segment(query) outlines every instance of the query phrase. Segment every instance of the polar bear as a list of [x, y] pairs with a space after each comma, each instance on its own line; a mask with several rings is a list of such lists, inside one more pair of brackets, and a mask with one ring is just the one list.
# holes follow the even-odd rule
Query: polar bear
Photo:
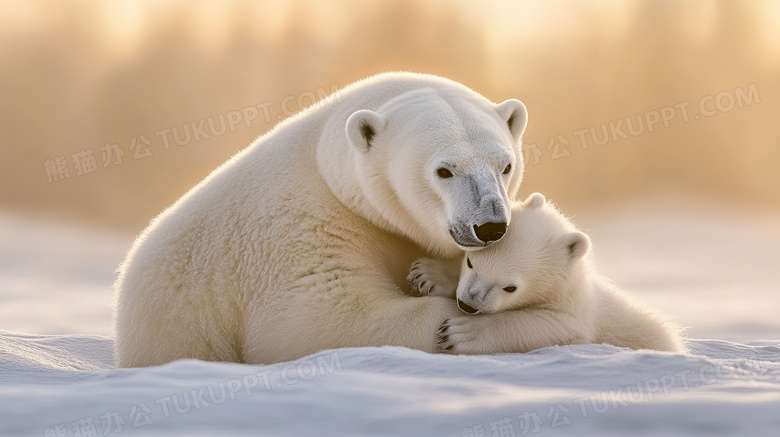
[[155, 365], [182, 358], [253, 363], [271, 363], [295, 359], [327, 348], [394, 345], [436, 352], [436, 328], [460, 312], [448, 299], [433, 297], [423, 299], [410, 297], [405, 278], [410, 262], [422, 256], [453, 258], [470, 249], [483, 248], [502, 238], [510, 222], [510, 205], [523, 177], [521, 138], [527, 123], [526, 107], [515, 98], [496, 104], [459, 83], [440, 77], [410, 73], [383, 73], [348, 86], [326, 104], [316, 104], [283, 122], [221, 166], [152, 221], [138, 237], [121, 266], [116, 284], [115, 323], [117, 365], [123, 367]]
[[573, 224], [539, 193], [534, 193], [523, 203], [512, 206], [512, 226], [502, 240], [485, 249], [469, 252], [458, 262], [423, 259], [414, 262], [408, 276], [413, 292], [422, 295], [456, 298], [458, 308], [471, 315], [450, 318], [438, 330], [440, 348], [448, 352], [466, 354], [483, 354], [505, 352], [525, 352], [546, 346], [595, 342], [636, 349], [653, 349], [662, 351], [681, 352], [685, 350], [678, 328], [663, 317], [634, 303], [611, 283], [594, 272], [590, 254], [590, 240], [587, 235], [577, 230]]

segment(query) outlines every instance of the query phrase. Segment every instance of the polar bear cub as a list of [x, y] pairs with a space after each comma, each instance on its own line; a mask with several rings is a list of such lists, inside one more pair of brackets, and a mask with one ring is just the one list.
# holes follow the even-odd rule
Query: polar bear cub
[[522, 204], [513, 205], [511, 225], [503, 239], [488, 248], [466, 252], [466, 256], [455, 262], [423, 258], [413, 262], [408, 278], [414, 294], [455, 297], [459, 308], [470, 315], [448, 319], [438, 330], [439, 346], [443, 351], [468, 354], [483, 354], [507, 352], [525, 352], [546, 346], [582, 343], [607, 343], [621, 347], [677, 352], [685, 350], [678, 328], [659, 314], [637, 305], [607, 280], [597, 275], [591, 266], [590, 239], [540, 194], [535, 192]]

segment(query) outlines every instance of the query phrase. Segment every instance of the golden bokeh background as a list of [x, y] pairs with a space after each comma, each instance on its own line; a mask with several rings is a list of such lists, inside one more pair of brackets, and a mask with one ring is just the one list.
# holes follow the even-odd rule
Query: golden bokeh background
[[523, 194], [537, 190], [565, 205], [598, 205], [671, 191], [741, 205], [778, 207], [780, 199], [780, 1], [693, 1], [623, 0], [585, 2], [492, 0], [476, 2], [435, 0], [242, 2], [238, 1], [19, 1], [0, 2], [0, 209], [74, 219], [138, 233], [151, 218], [234, 153], [314, 98], [381, 71], [406, 70], [449, 76], [495, 101], [518, 97], [529, 108], [529, 125], [525, 136], [527, 163]]

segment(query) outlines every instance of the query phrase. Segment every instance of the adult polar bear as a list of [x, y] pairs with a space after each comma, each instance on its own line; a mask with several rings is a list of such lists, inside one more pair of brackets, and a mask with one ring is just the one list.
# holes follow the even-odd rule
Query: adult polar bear
[[339, 103], [309, 109], [287, 120], [225, 163], [151, 222], [135, 242], [120, 270], [116, 286], [115, 328], [117, 365], [124, 367], [155, 365], [181, 358], [256, 363], [269, 363], [293, 359], [330, 347], [396, 345], [436, 352], [436, 331], [446, 319], [460, 314], [452, 300], [438, 297], [416, 298], [405, 295], [407, 267], [420, 256], [461, 257], [463, 249], [483, 248], [502, 236], [510, 218], [509, 197], [514, 197], [524, 172], [519, 142], [528, 120], [524, 105], [515, 99], [496, 104], [458, 83], [434, 76], [406, 73], [385, 73], [356, 83], [342, 90]]

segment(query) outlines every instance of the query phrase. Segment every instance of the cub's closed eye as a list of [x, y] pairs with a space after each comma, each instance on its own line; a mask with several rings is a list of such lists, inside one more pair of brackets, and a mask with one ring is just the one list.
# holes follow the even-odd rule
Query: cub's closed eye
[[441, 178], [449, 178], [453, 177], [453, 175], [450, 170], [449, 170], [445, 168], [441, 168], [437, 169], [437, 175]]
[[473, 266], [469, 258], [467, 256], [467, 264], [468, 268], [473, 269]]
[[512, 168], [511, 164], [508, 164], [503, 171], [503, 174], [508, 174], [510, 173]]
[[517, 287], [515, 286], [509, 286], [502, 289], [507, 292], [512, 292], [516, 291]]

